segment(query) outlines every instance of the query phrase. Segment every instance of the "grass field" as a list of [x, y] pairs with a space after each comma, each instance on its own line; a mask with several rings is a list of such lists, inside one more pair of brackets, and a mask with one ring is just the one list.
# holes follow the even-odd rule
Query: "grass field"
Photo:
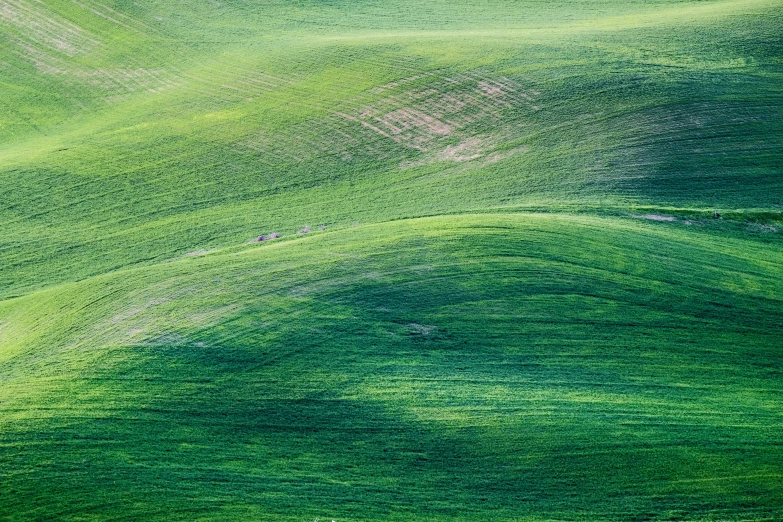
[[[783, 3], [773, 0], [521, 2], [510, 0], [359, 1], [0, 0], [0, 520], [132, 520], [782, 520], [783, 501]], [[250, 239], [275, 232], [283, 237], [257, 244]]]

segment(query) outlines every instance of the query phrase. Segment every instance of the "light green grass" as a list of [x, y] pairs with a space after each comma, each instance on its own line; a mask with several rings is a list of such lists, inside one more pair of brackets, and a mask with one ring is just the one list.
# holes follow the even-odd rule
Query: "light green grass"
[[[365, 0], [240, 2], [7, 0], [0, 11], [0, 519], [495, 520], [774, 520], [783, 518], [781, 359], [783, 304], [783, 172], [782, 6], [775, 0], [557, 2]], [[284, 235], [271, 243], [248, 244], [248, 239], [274, 231]]]
[[[122, 21], [122, 26], [68, 3], [28, 6], [40, 19], [54, 12], [83, 30], [69, 56], [52, 49], [51, 36], [34, 33], [9, 50], [4, 87], [6, 143], [0, 146], [3, 234], [2, 295], [10, 296], [134, 263], [163, 260], [199, 247], [233, 245], [271, 227], [288, 233], [308, 223], [348, 224], [501, 207], [550, 208], [672, 206], [702, 210], [767, 209], [780, 215], [781, 84], [778, 35], [781, 17], [778, 2], [757, 1], [650, 5], [611, 2], [551, 4], [492, 3], [476, 8], [470, 3], [342, 4], [270, 4], [253, 8], [235, 3], [187, 8], [176, 3], [112, 7], [130, 17], [136, 25], [95, 5], [95, 11]], [[452, 123], [446, 135], [419, 123], [394, 140], [362, 125], [362, 121], [390, 135], [391, 128], [375, 120], [409, 108]], [[35, 59], [11, 53], [23, 44], [36, 50]]]

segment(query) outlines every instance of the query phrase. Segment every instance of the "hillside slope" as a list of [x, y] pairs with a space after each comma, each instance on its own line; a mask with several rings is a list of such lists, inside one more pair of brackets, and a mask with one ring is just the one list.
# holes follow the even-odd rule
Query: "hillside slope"
[[0, 247], [0, 295], [10, 296], [140, 262], [157, 262], [200, 248], [226, 247], [268, 230], [290, 233], [307, 224], [340, 225], [489, 209], [580, 209], [586, 206], [620, 213], [633, 206], [670, 207], [703, 211], [740, 209], [781, 219], [782, 190], [779, 152], [783, 146], [779, 2], [603, 2], [550, 4], [495, 1], [478, 8], [469, 3], [353, 3], [249, 4], [232, 2], [188, 8], [178, 3], [110, 4], [14, 0], [4, 12], [5, 45], [0, 99], [5, 103], [0, 142], [0, 214], [5, 230]]
[[[783, 520], [782, 386], [783, 228], [783, 4], [776, 0], [592, 0], [581, 2], [432, 0], [351, 1], [0, 0], [0, 520], [554, 520]], [[282, 238], [256, 243], [251, 239], [275, 232]]]
[[459, 216], [397, 222], [214, 253], [147, 268], [129, 270], [47, 290], [5, 303], [0, 310], [5, 337], [0, 357], [3, 463], [0, 511], [23, 518], [192, 519], [196, 517], [301, 520], [319, 517], [353, 520], [620, 519], [775, 519], [782, 516], [780, 343], [783, 314], [783, 249], [735, 239], [720, 240], [685, 227], [617, 219], [531, 215]]

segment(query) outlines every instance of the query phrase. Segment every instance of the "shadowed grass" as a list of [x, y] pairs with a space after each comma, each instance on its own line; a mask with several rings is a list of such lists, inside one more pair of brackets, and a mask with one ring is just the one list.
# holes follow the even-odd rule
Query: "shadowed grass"
[[783, 421], [778, 384], [781, 274], [780, 247], [696, 232], [673, 224], [645, 224], [634, 220], [532, 214], [456, 216], [360, 227], [106, 275], [5, 302], [0, 321], [18, 344], [3, 351], [2, 459], [13, 464], [5, 473], [2, 510], [22, 516], [126, 518], [259, 518], [300, 520], [319, 516], [363, 520], [385, 519], [654, 518], [777, 518], [783, 508], [777, 434]]

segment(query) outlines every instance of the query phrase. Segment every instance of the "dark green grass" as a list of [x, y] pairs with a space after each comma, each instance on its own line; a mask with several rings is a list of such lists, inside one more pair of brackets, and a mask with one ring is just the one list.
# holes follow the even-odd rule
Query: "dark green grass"
[[670, 224], [650, 225], [627, 219], [529, 215], [509, 216], [478, 215], [434, 218], [350, 229], [117, 273], [7, 301], [0, 316], [12, 342], [2, 353], [2, 459], [5, 463], [0, 510], [16, 518], [199, 518], [399, 520], [637, 519], [776, 519], [783, 516], [780, 383], [781, 247], [700, 232]]
[[[539, 2], [438, 0], [250, 2], [8, 0], [0, 6], [0, 519], [471, 520], [777, 520], [783, 518], [782, 398], [783, 242], [782, 6], [776, 0]], [[280, 231], [280, 241], [248, 245], [249, 238]]]

